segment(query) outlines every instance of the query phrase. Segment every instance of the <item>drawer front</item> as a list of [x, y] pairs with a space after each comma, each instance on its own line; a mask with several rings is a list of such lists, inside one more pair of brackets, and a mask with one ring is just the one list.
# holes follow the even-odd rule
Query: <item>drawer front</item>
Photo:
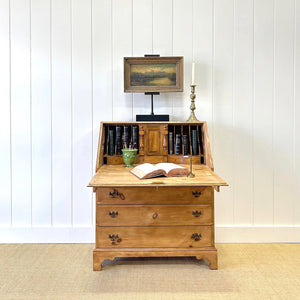
[[128, 187], [122, 188], [117, 187], [115, 188], [98, 188], [96, 192], [97, 203], [102, 204], [172, 204], [213, 203], [213, 191], [212, 187], [140, 187], [136, 188], [132, 187]]
[[96, 241], [96, 248], [151, 248], [155, 247], [164, 248], [171, 248], [178, 247], [187, 248], [196, 247], [194, 248], [213, 246], [213, 226], [177, 226], [169, 227], [165, 226], [161, 227], [103, 227], [97, 226]]
[[97, 204], [97, 224], [101, 226], [128, 226], [169, 225], [213, 225], [213, 205], [120, 205], [110, 206]]

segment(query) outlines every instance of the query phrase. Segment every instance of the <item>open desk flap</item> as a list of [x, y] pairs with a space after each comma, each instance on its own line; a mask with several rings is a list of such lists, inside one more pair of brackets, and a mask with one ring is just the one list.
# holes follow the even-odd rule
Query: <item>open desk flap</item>
[[[134, 175], [130, 173], [130, 168], [125, 168], [124, 165], [102, 165], [89, 183], [88, 187], [102, 187], [125, 186], [153, 186], [153, 180], [158, 180], [165, 186], [212, 186], [218, 191], [220, 186], [227, 186], [228, 184], [208, 167], [204, 165], [198, 165], [193, 168], [194, 178], [182, 177], [159, 177], [159, 179], [139, 179]], [[190, 167], [187, 165], [181, 165], [187, 168]]]

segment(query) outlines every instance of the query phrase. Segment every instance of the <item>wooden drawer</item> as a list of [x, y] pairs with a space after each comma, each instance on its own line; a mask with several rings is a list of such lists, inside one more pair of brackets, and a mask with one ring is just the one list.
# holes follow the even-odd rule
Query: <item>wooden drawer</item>
[[166, 226], [156, 227], [103, 227], [97, 226], [96, 231], [96, 248], [150, 248], [154, 247], [165, 248], [172, 248], [177, 247], [188, 248], [195, 247], [195, 248], [213, 246], [213, 226], [174, 226], [170, 227]]
[[213, 224], [213, 205], [120, 205], [110, 206], [97, 204], [97, 224], [101, 226], [135, 226], [160, 225], [209, 225]]
[[132, 187], [127, 187], [121, 188], [115, 187], [117, 188], [97, 188], [96, 195], [97, 203], [104, 204], [172, 204], [213, 203], [213, 191], [212, 187], [140, 187], [136, 188]]

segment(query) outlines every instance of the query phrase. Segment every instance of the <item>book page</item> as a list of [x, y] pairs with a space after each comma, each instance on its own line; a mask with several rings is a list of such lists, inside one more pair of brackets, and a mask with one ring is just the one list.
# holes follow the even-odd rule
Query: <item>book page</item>
[[149, 163], [145, 163], [137, 166], [133, 169], [130, 172], [137, 176], [137, 177], [142, 178], [147, 174], [151, 173], [157, 169], [156, 167]]
[[162, 169], [165, 170], [167, 174], [168, 174], [170, 170], [177, 169], [181, 169], [179, 168], [185, 169], [187, 169], [179, 165], [172, 163], [159, 163], [154, 166], [158, 169]]
[[132, 169], [130, 172], [141, 179], [151, 178], [161, 176], [183, 176], [188, 174], [188, 170], [185, 168], [179, 165], [172, 163], [159, 163], [155, 165], [153, 165], [149, 163], [145, 163], [140, 165], [139, 165]]

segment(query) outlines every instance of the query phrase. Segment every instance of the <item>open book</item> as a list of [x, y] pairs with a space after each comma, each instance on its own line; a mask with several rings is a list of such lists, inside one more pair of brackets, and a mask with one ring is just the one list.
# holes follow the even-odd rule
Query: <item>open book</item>
[[153, 165], [149, 163], [145, 163], [140, 165], [139, 165], [132, 169], [130, 172], [136, 176], [141, 179], [145, 179], [162, 176], [168, 176], [166, 177], [177, 176], [187, 176], [189, 173], [188, 169], [185, 168], [179, 165], [172, 163], [159, 163], [155, 165]]

